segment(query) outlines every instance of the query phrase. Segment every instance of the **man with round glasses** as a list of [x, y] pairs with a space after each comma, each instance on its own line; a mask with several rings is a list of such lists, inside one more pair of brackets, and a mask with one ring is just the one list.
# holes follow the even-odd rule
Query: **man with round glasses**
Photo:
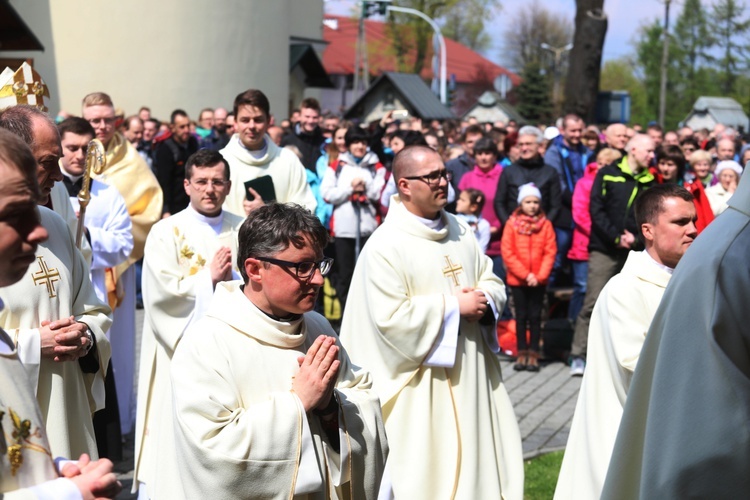
[[163, 455], [174, 447], [169, 367], [174, 350], [187, 327], [202, 316], [218, 282], [240, 278], [232, 269], [233, 255], [237, 256], [237, 232], [244, 219], [221, 209], [231, 187], [229, 165], [219, 152], [203, 149], [188, 158], [184, 170], [184, 189], [190, 201], [187, 208], [155, 224], [147, 238], [143, 272], [143, 292], [145, 315], [140, 361], [136, 432], [134, 490], [144, 483], [149, 498], [176, 498], [174, 488], [180, 484], [174, 460]]
[[381, 401], [391, 449], [389, 473], [394, 498], [424, 499], [443, 498], [523, 498], [523, 465], [520, 434], [511, 403], [502, 381], [494, 323], [506, 300], [503, 282], [492, 273], [492, 262], [482, 251], [470, 227], [446, 211], [449, 174], [438, 153], [425, 146], [407, 146], [395, 157], [392, 168], [399, 195], [392, 197], [386, 221], [372, 234], [357, 263], [342, 324], [341, 337], [354, 362], [373, 372], [373, 386]]
[[376, 498], [387, 453], [387, 447], [379, 401], [372, 389], [369, 374], [351, 364], [328, 322], [312, 310], [333, 261], [322, 257], [329, 235], [316, 216], [299, 205], [274, 203], [255, 209], [240, 227], [238, 264], [244, 281], [219, 283], [207, 313], [186, 332], [172, 359], [171, 374], [175, 417], [177, 461], [185, 493], [190, 498]]

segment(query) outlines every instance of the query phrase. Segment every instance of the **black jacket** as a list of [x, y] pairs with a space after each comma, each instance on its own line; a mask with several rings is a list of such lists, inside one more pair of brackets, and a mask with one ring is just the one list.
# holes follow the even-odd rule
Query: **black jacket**
[[517, 199], [520, 186], [533, 182], [540, 191], [542, 196], [542, 206], [547, 218], [554, 223], [560, 212], [561, 204], [561, 194], [559, 176], [554, 168], [545, 164], [543, 159], [539, 156], [531, 160], [521, 159], [505, 168], [500, 176], [494, 203], [495, 212], [504, 225], [512, 213], [518, 205]]
[[620, 236], [626, 228], [636, 237], [636, 246], [632, 249], [637, 250], [642, 248], [639, 237], [640, 232], [637, 226], [633, 207], [636, 200], [643, 191], [655, 184], [656, 180], [649, 170], [645, 169], [633, 176], [627, 163], [627, 156], [616, 162], [604, 167], [597, 173], [592, 188], [590, 201], [591, 229], [589, 244], [589, 251], [597, 251], [610, 255], [627, 254], [628, 250], [617, 247]]
[[316, 164], [323, 151], [322, 148], [326, 140], [319, 126], [313, 132], [309, 134], [302, 131], [301, 126], [297, 124], [293, 133], [288, 134], [283, 136], [281, 143], [281, 147], [289, 145], [293, 145], [297, 147], [302, 155], [301, 161], [305, 168], [316, 174]]
[[198, 140], [191, 134], [185, 144], [178, 144], [171, 136], [155, 145], [153, 169], [155, 173], [163, 192], [163, 212], [168, 212], [173, 215], [188, 207], [190, 200], [184, 189], [185, 169], [185, 164], [188, 158], [199, 149]]

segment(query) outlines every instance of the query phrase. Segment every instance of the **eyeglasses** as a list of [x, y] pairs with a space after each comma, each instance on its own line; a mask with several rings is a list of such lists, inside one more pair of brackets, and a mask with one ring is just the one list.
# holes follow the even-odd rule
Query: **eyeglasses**
[[96, 118], [88, 120], [91, 125], [94, 126], [101, 124], [99, 123], [103, 123], [106, 125], [113, 125], [116, 121], [116, 117], [107, 117], [103, 118]]
[[326, 276], [331, 270], [334, 260], [331, 258], [325, 258], [319, 261], [291, 262], [272, 258], [260, 257], [254, 257], [258, 260], [285, 267], [295, 269], [296, 276], [301, 279], [308, 279], [313, 275], [316, 269], [320, 270], [322, 276]]
[[222, 189], [229, 184], [230, 181], [226, 180], [217, 180], [199, 179], [194, 181], [191, 180], [190, 183], [194, 185], [198, 190], [203, 191], [207, 189], [210, 184], [216, 189]]
[[403, 178], [410, 180], [421, 180], [431, 187], [435, 185], [439, 185], [440, 179], [443, 178], [450, 182], [453, 177], [453, 173], [445, 169], [443, 170], [437, 170], [425, 175], [417, 176], [409, 176]]

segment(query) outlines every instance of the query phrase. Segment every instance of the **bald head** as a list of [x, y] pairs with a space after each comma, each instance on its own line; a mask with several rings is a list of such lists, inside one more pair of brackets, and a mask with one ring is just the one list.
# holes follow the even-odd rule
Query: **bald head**
[[394, 179], [397, 184], [401, 178], [414, 175], [429, 156], [437, 156], [439, 159], [439, 154], [429, 147], [420, 145], [412, 145], [404, 148], [397, 154], [393, 161], [392, 168]]
[[629, 141], [626, 147], [628, 154], [628, 165], [635, 174], [649, 166], [654, 157], [655, 143], [652, 138], [645, 134], [637, 134]]
[[627, 128], [624, 124], [619, 124], [615, 123], [608, 126], [605, 130], [605, 139], [608, 145], [612, 148], [620, 150], [624, 149], [628, 141]]
[[717, 157], [719, 161], [730, 160], [734, 160], [735, 150], [735, 145], [734, 141], [728, 138], [723, 138], [717, 142], [716, 147], [716, 151]]

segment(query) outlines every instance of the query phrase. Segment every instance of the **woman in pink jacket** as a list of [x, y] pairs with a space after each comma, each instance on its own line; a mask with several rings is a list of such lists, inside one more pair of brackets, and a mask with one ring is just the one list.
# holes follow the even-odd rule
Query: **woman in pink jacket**
[[591, 229], [591, 220], [589, 208], [591, 191], [595, 176], [599, 169], [621, 158], [620, 152], [614, 149], [606, 148], [597, 153], [596, 161], [587, 165], [584, 175], [576, 184], [572, 199], [572, 213], [575, 225], [571, 247], [567, 255], [571, 263], [573, 275], [573, 294], [569, 304], [568, 317], [571, 323], [575, 322], [581, 309], [586, 291], [589, 255], [588, 251], [589, 237]]

